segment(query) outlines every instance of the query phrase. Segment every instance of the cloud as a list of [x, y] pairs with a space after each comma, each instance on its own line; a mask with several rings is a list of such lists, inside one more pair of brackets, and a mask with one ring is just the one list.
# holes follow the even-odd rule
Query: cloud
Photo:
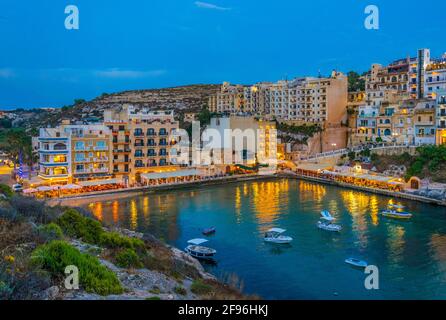
[[95, 71], [94, 74], [99, 77], [115, 79], [119, 79], [123, 78], [132, 79], [141, 78], [158, 77], [163, 75], [167, 72], [164, 70], [151, 70], [147, 71], [131, 70], [127, 70], [116, 68], [111, 68], [113, 69], [101, 70]]
[[0, 78], [2, 78], [6, 79], [11, 78], [15, 76], [15, 72], [11, 69], [10, 69], [4, 68], [6, 69], [0, 69]]
[[231, 10], [231, 8], [223, 7], [218, 6], [214, 4], [204, 2], [196, 1], [195, 4], [197, 7], [201, 8], [214, 10], [225, 11]]

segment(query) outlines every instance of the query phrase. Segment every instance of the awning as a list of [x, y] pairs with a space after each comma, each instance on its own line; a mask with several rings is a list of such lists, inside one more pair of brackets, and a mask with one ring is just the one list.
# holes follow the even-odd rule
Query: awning
[[193, 240], [190, 240], [189, 239], [188, 244], [195, 245], [200, 245], [209, 241], [205, 239], [191, 239]]
[[148, 180], [164, 179], [171, 178], [175, 178], [193, 176], [197, 176], [201, 175], [201, 174], [200, 170], [194, 169], [189, 169], [187, 170], [183, 170], [164, 172], [143, 174], [141, 174], [141, 178]]
[[78, 185], [82, 187], [96, 186], [105, 185], [116, 184], [120, 184], [122, 183], [122, 179], [116, 178], [114, 179], [99, 180], [83, 181], [77, 182]]
[[34, 188], [30, 188], [23, 190], [23, 193], [27, 194], [34, 193], [38, 192], [38, 190]]
[[62, 186], [61, 189], [66, 190], [70, 190], [81, 189], [82, 187], [82, 186], [75, 184], [67, 184], [69, 185]]

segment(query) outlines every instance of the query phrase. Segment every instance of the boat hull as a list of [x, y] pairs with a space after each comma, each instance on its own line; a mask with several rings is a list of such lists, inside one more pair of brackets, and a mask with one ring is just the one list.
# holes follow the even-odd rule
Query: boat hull
[[412, 214], [408, 213], [401, 213], [389, 212], [383, 211], [382, 213], [381, 211], [381, 216], [388, 218], [397, 219], [408, 219], [412, 218]]
[[205, 247], [199, 247], [191, 245], [186, 247], [185, 250], [186, 253], [195, 258], [201, 260], [214, 260], [215, 254], [216, 256], [217, 251], [213, 249]]
[[367, 262], [355, 259], [346, 259], [345, 262], [346, 263], [354, 267], [361, 268], [366, 268], [368, 266]]
[[290, 237], [280, 237], [278, 238], [264, 238], [264, 241], [269, 243], [282, 244], [288, 244], [292, 242], [294, 240]]

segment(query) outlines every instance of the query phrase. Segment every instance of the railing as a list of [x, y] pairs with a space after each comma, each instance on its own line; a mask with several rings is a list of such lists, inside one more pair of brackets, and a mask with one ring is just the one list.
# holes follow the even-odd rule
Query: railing
[[390, 145], [382, 143], [372, 147], [363, 146], [359, 146], [347, 149], [340, 149], [327, 152], [321, 153], [307, 157], [303, 157], [299, 160], [304, 161], [306, 161], [315, 160], [323, 158], [329, 158], [335, 156], [341, 155], [345, 155], [351, 152], [360, 152], [365, 150], [368, 149], [372, 151], [374, 150], [385, 149], [391, 149], [403, 147], [416, 147], [421, 145], [421, 143], [417, 144], [394, 144]]

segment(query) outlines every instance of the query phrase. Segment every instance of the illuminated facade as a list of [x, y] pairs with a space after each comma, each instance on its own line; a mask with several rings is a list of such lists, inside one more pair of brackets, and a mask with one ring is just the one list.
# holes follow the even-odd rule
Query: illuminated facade
[[437, 98], [437, 115], [436, 113], [437, 119], [437, 123], [436, 144], [439, 145], [446, 145], [446, 90], [438, 93]]
[[284, 80], [273, 83], [259, 83], [253, 86], [235, 86], [225, 82], [222, 86], [221, 92], [209, 97], [209, 108], [211, 112], [224, 113], [234, 115], [243, 113], [251, 115], [255, 114], [288, 121], [294, 121], [299, 124], [318, 124], [322, 126], [327, 125], [331, 126], [338, 125], [346, 119], [347, 91], [347, 77], [341, 73], [333, 72], [329, 78], [297, 78], [291, 81]]
[[38, 137], [39, 169], [39, 177], [44, 180], [51, 182], [69, 183], [73, 182], [108, 178], [112, 176], [111, 165], [111, 133], [109, 129], [102, 125], [70, 125], [69, 122], [64, 122], [58, 128], [42, 128]]
[[157, 172], [175, 169], [178, 165], [176, 160], [178, 155], [177, 140], [177, 132], [179, 128], [179, 122], [174, 119], [174, 115], [172, 111], [162, 111], [136, 110], [133, 106], [125, 105], [118, 111], [109, 110], [104, 113], [104, 124], [112, 131], [113, 139], [113, 171], [116, 176], [121, 176], [128, 182], [132, 183], [139, 182], [141, 173]]

